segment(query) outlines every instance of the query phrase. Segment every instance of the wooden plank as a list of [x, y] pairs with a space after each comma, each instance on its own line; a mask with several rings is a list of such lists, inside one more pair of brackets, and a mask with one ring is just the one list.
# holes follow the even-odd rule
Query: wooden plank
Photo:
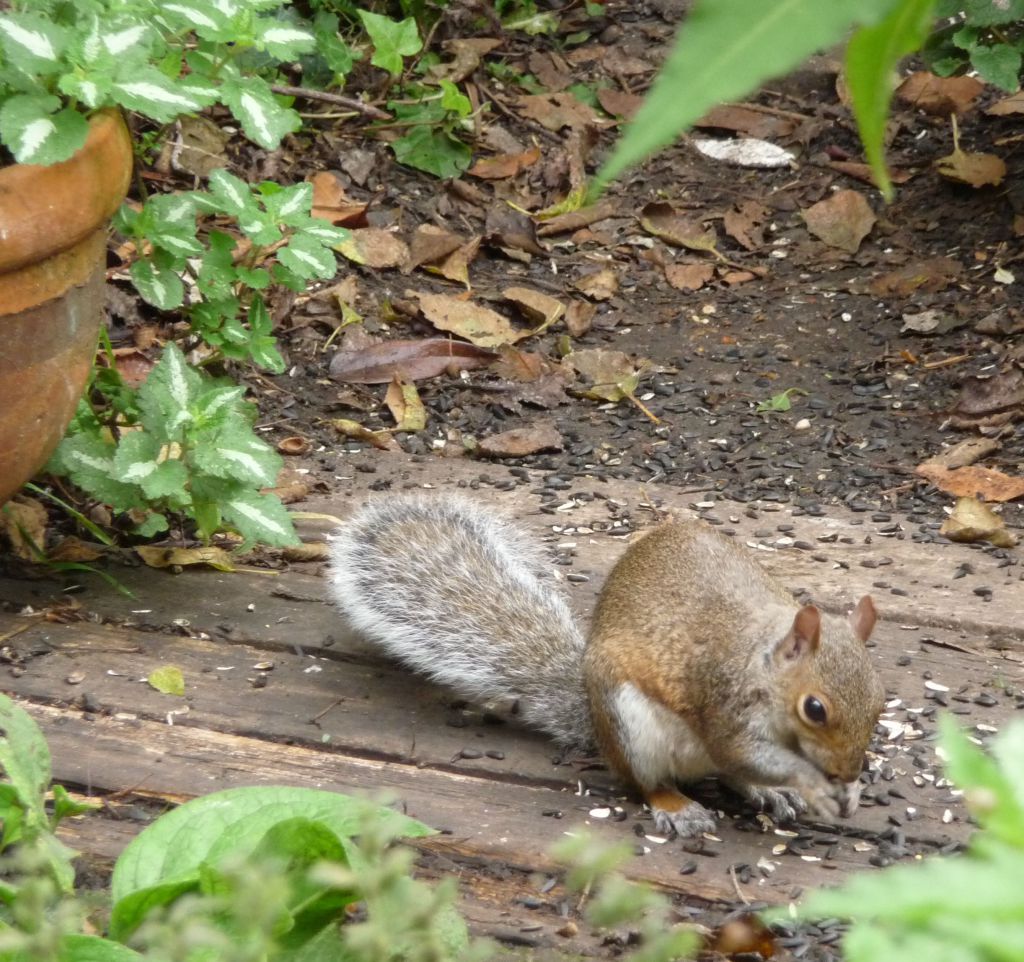
[[[50, 741], [57, 781], [84, 787], [88, 795], [130, 790], [178, 799], [240, 785], [273, 784], [298, 785], [354, 794], [394, 796], [403, 811], [447, 832], [447, 837], [424, 843], [428, 850], [504, 863], [524, 871], [552, 872], [554, 867], [546, 852], [567, 833], [587, 828], [604, 841], [622, 839], [622, 826], [614, 821], [591, 818], [593, 800], [547, 788], [498, 782], [463, 773], [435, 770], [188, 727], [112, 717], [86, 717], [57, 707], [23, 702]], [[705, 840], [702, 854], [690, 856], [677, 844], [661, 844], [637, 837], [638, 855], [626, 866], [627, 875], [652, 882], [679, 895], [719, 902], [735, 902], [738, 893], [730, 869], [737, 865], [754, 866], [762, 858], [776, 866], [768, 877], [755, 877], [740, 889], [747, 898], [772, 902], [785, 901], [806, 887], [829, 884], [839, 873], [866, 866], [870, 851], [856, 851], [857, 838], [837, 834], [823, 844], [810, 829], [804, 854], [777, 855], [771, 849], [785, 839], [771, 832], [739, 831], [729, 843]], [[692, 875], [679, 875], [681, 866], [692, 858], [697, 867]], [[816, 860], [805, 860], [812, 850]]]
[[[560, 790], [574, 787], [579, 777], [594, 791], [608, 793], [614, 786], [608, 774], [566, 763], [553, 765], [554, 749], [542, 735], [511, 725], [490, 724], [475, 706], [454, 712], [444, 691], [397, 667], [327, 650], [319, 657], [287, 651], [274, 652], [271, 672], [256, 671], [253, 666], [267, 663], [267, 652], [251, 646], [92, 626], [36, 623], [9, 639], [9, 651], [22, 663], [8, 690], [35, 701], [86, 704], [93, 713], [115, 714], [126, 711], [149, 721], [173, 720], [176, 724], [305, 745], [314, 750], [329, 741], [329, 750]], [[908, 710], [936, 705], [926, 684], [945, 683], [951, 690], [947, 699], [965, 724], [1002, 728], [1019, 709], [992, 681], [1024, 683], [1022, 668], [991, 651], [981, 655], [932, 645], [919, 646], [918, 633], [883, 624], [874, 653], [892, 700], [885, 720], [905, 722]], [[855, 820], [856, 827], [881, 832], [912, 808], [916, 818], [905, 829], [913, 838], [938, 844], [965, 837], [962, 819], [951, 827], [941, 821], [948, 808], [962, 818], [961, 803], [933, 781], [921, 783], [920, 767], [933, 774], [939, 766], [930, 744], [878, 739], [874, 747], [875, 764], [888, 775], [879, 785], [887, 804], [864, 807]], [[159, 694], [142, 681], [164, 663], [181, 667], [187, 682], [184, 702]], [[0, 615], [0, 634], [10, 634], [18, 620]], [[983, 706], [974, 702], [978, 695], [996, 690]], [[253, 688], [253, 677], [265, 676], [267, 687]], [[920, 722], [921, 735], [931, 734], [931, 722]]]

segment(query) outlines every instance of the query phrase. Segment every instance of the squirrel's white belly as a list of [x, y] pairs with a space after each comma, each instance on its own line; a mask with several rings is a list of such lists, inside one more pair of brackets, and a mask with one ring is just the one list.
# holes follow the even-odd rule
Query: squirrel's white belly
[[642, 788], [656, 788], [674, 779], [693, 781], [715, 773], [717, 769], [705, 750], [703, 744], [686, 721], [660, 703], [649, 697], [631, 683], [624, 683], [617, 688], [613, 695], [612, 702], [622, 742], [631, 770]]

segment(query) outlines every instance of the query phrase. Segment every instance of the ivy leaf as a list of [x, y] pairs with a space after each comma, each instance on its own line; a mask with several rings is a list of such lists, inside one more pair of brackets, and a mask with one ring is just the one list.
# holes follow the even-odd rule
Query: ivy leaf
[[394, 77], [402, 71], [404, 56], [411, 56], [420, 52], [422, 46], [415, 20], [410, 18], [399, 21], [365, 10], [359, 10], [358, 14], [374, 45], [374, 51], [370, 63], [385, 70]]
[[472, 153], [469, 147], [443, 130], [432, 129], [425, 126], [414, 127], [407, 135], [394, 141], [391, 146], [399, 163], [430, 173], [439, 178], [444, 179], [456, 177], [468, 168], [472, 160]]
[[224, 519], [238, 531], [248, 543], [260, 542], [275, 546], [290, 546], [299, 542], [289, 514], [279, 499], [271, 495], [261, 495], [248, 490], [241, 491], [221, 504]]
[[1021, 51], [1012, 45], [1004, 43], [998, 43], [991, 45], [979, 45], [970, 50], [970, 63], [982, 79], [1009, 92], [1015, 91], [1018, 87], [1022, 60]]
[[286, 134], [294, 132], [301, 127], [301, 119], [296, 111], [281, 106], [264, 80], [257, 76], [250, 76], [243, 78], [226, 78], [220, 89], [220, 97], [241, 124], [245, 134], [250, 140], [267, 149], [275, 149]]
[[355, 60], [352, 49], [339, 36], [340, 25], [337, 15], [321, 9], [317, 11], [313, 21], [313, 28], [316, 39], [315, 51], [326, 64], [328, 69], [338, 77], [342, 78], [350, 72]]
[[85, 117], [70, 107], [59, 110], [59, 98], [44, 94], [26, 94], [11, 97], [0, 109], [0, 138], [18, 162], [48, 165], [66, 160], [84, 145], [88, 130], [88, 124]]

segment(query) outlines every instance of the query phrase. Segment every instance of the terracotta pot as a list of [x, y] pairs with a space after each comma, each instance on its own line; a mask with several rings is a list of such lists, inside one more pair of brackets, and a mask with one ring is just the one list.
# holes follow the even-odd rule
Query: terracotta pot
[[108, 221], [125, 196], [133, 167], [130, 137], [119, 113], [101, 113], [92, 119], [86, 145], [66, 162], [49, 166], [15, 165], [0, 169], [0, 505], [43, 466], [63, 435], [84, 388], [94, 355], [99, 325], [103, 317], [105, 257]]

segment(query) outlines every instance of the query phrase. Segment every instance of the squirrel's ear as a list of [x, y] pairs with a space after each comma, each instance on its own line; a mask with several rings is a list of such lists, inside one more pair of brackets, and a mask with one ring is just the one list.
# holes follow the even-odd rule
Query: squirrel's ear
[[789, 633], [781, 640], [776, 649], [776, 655], [791, 661], [803, 657], [816, 651], [820, 642], [821, 615], [818, 609], [812, 605], [804, 605], [797, 613], [794, 619], [793, 626]]
[[849, 616], [849, 620], [855, 635], [861, 642], [866, 642], [871, 635], [877, 619], [877, 613], [870, 595], [864, 595]]

